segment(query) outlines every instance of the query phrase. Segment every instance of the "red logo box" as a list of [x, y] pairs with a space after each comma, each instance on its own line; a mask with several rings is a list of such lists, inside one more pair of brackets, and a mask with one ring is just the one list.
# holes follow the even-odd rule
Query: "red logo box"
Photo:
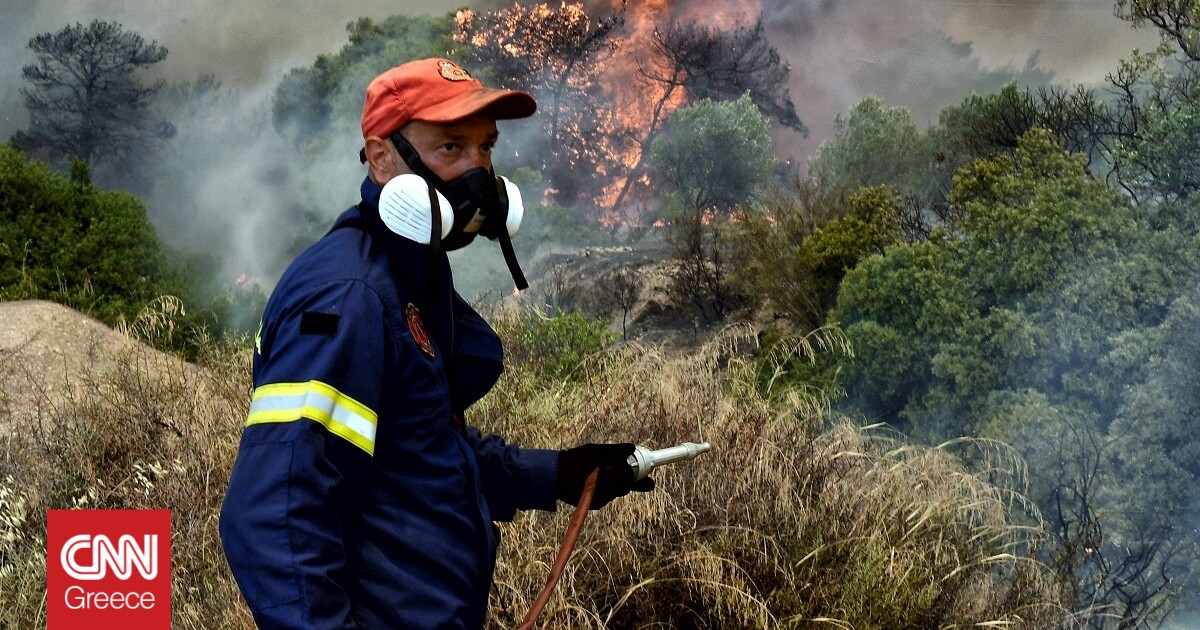
[[98, 630], [169, 630], [171, 621], [170, 604], [170, 510], [49, 510], [48, 515], [47, 548], [47, 630], [72, 630], [82, 628]]

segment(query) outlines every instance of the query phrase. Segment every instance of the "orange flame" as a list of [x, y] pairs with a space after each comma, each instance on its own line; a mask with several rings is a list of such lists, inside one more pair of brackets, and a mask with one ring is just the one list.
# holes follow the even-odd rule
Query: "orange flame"
[[[608, 66], [601, 81], [615, 96], [619, 124], [628, 131], [634, 140], [618, 158], [629, 172], [612, 183], [595, 202], [607, 210], [601, 222], [607, 226], [631, 220], [636, 222], [643, 200], [625, 198], [621, 204], [627, 208], [615, 207], [629, 176], [637, 177], [636, 186], [644, 190], [653, 183], [643, 170], [633, 171], [643, 160], [642, 154], [651, 133], [658, 129], [674, 110], [687, 103], [688, 97], [683, 87], [666, 85], [645, 78], [643, 71], [653, 72], [657, 60], [652, 46], [656, 30], [674, 22], [680, 24], [697, 23], [722, 30], [734, 28], [756, 18], [762, 11], [761, 0], [727, 0], [723, 2], [685, 2], [677, 0], [646, 0], [625, 4], [625, 33], [619, 43], [619, 53]], [[623, 3], [614, 1], [607, 10], [619, 10]], [[597, 12], [605, 12], [597, 6]]]

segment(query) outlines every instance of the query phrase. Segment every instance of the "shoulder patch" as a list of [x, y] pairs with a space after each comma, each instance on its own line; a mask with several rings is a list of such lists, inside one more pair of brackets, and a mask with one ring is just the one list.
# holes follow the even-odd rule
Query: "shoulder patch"
[[307, 311], [302, 314], [300, 325], [300, 333], [303, 334], [332, 336], [336, 336], [340, 315], [333, 313]]
[[425, 328], [417, 308], [413, 303], [408, 303], [405, 310], [405, 315], [410, 332], [414, 340], [425, 354], [431, 358], [435, 356], [434, 346]]

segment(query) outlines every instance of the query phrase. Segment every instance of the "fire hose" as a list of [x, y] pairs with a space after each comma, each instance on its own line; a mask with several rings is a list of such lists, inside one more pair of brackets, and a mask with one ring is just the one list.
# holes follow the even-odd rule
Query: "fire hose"
[[[565, 534], [547, 580], [520, 626], [517, 630], [531, 630], [550, 598], [572, 553], [589, 511], [599, 472], [599, 468], [591, 472], [585, 480], [584, 485], [575, 509], [572, 514]], [[673, 447], [657, 450], [651, 450], [641, 445], [636, 446], [634, 454], [629, 456], [628, 463], [634, 469], [634, 481], [645, 479], [653, 469], [669, 464], [692, 459], [710, 450], [710, 446], [708, 442], [698, 443], [687, 442]]]

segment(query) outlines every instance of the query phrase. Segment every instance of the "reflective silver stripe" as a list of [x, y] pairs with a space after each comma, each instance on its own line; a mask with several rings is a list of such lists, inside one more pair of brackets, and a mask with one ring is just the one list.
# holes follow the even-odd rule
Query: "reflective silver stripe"
[[262, 423], [289, 422], [305, 418], [318, 422], [330, 431], [372, 454], [375, 442], [377, 414], [365, 406], [328, 385], [317, 381], [310, 381], [306, 383], [282, 383], [266, 385], [256, 389], [247, 420], [247, 426]]

